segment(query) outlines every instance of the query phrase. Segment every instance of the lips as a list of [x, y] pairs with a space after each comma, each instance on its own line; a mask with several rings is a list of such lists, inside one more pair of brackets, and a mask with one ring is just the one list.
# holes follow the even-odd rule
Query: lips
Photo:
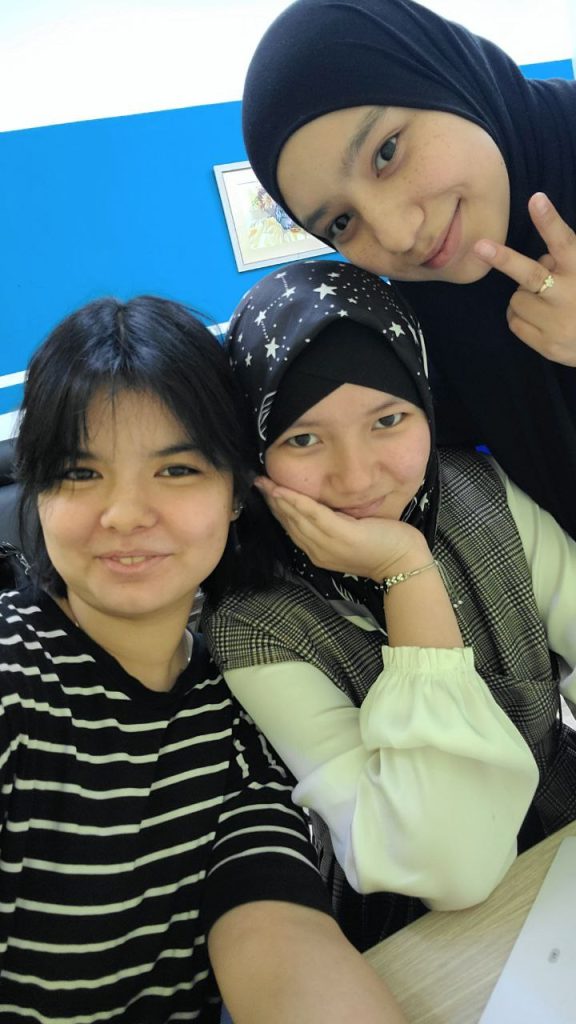
[[112, 572], [123, 574], [138, 574], [156, 566], [168, 556], [165, 554], [150, 552], [133, 552], [129, 553], [115, 552], [103, 554], [98, 556], [99, 560]]
[[148, 556], [140, 555], [133, 556], [125, 556], [119, 557], [115, 559], [123, 565], [127, 565], [138, 564], [145, 561]]
[[440, 269], [447, 265], [455, 254], [459, 246], [461, 238], [461, 228], [460, 203], [459, 201], [448, 227], [443, 235], [432, 251], [422, 263], [422, 266], [435, 270]]
[[367, 504], [350, 507], [339, 507], [336, 511], [357, 519], [373, 517], [377, 515], [385, 499], [381, 497]]

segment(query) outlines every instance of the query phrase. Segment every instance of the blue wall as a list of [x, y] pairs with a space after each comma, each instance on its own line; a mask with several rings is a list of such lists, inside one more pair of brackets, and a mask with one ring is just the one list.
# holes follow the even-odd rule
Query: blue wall
[[[113, 294], [123, 298], [146, 291], [175, 298], [200, 308], [217, 321], [227, 320], [236, 301], [257, 276], [257, 272], [237, 273], [212, 169], [212, 165], [244, 159], [239, 102], [10, 132], [1, 136], [0, 222], [3, 236], [0, 275], [0, 375], [23, 370], [30, 354], [49, 329], [71, 310], [101, 294]], [[18, 406], [21, 387], [0, 389], [0, 414]]]
[[0, 309], [2, 313], [2, 336], [7, 342], [0, 370], [5, 373], [23, 367], [22, 353], [67, 311], [99, 294], [112, 293], [125, 297], [148, 289], [202, 306], [218, 320], [227, 319], [231, 305], [255, 277], [255, 272], [237, 274], [212, 170], [213, 164], [246, 159], [240, 131], [240, 102], [100, 120], [6, 133], [1, 137], [3, 180], [0, 192], [0, 216], [5, 241], [10, 240], [0, 278]]
[[[226, 321], [245, 290], [269, 269], [237, 272], [212, 168], [216, 164], [246, 160], [240, 125], [240, 101], [19, 131], [0, 134], [0, 376], [24, 370], [30, 354], [47, 332], [68, 312], [98, 295], [113, 294], [123, 299], [147, 291], [184, 301], [208, 314], [216, 322]], [[523, 67], [528, 77], [573, 77], [570, 60]], [[21, 386], [0, 387], [0, 414], [19, 407]]]

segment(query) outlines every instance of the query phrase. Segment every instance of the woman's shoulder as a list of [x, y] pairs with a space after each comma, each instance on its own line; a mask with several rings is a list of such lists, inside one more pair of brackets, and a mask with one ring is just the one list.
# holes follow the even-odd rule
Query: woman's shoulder
[[322, 638], [334, 637], [345, 622], [325, 599], [303, 581], [290, 578], [276, 579], [270, 587], [259, 590], [241, 591], [229, 595], [213, 609], [207, 602], [204, 607], [200, 627], [206, 637], [209, 648], [219, 665], [230, 665], [231, 652], [245, 652], [243, 656], [251, 664], [254, 659], [254, 651], [258, 652], [257, 661], [274, 661], [307, 660], [314, 657], [319, 645], [323, 646]]
[[46, 658], [58, 652], [59, 638], [63, 633], [56, 618], [50, 617], [49, 608], [51, 601], [47, 596], [37, 592], [36, 588], [27, 586], [22, 589], [3, 589], [0, 593], [0, 649], [2, 666], [1, 673], [7, 685], [19, 687], [23, 682], [27, 686], [46, 665]]
[[270, 586], [260, 589], [245, 589], [229, 593], [214, 607], [207, 600], [203, 606], [200, 628], [206, 639], [209, 650], [222, 671], [232, 668], [247, 667], [257, 664], [293, 660], [291, 652], [294, 638], [299, 639], [302, 635], [302, 609], [307, 597], [306, 589], [288, 580], [276, 579]]
[[457, 499], [461, 502], [476, 504], [482, 494], [490, 499], [506, 502], [506, 490], [504, 481], [489, 453], [472, 448], [442, 448], [438, 448], [439, 456], [441, 492], [444, 504], [448, 500]]
[[207, 624], [235, 619], [246, 621], [270, 623], [270, 615], [276, 621], [288, 616], [293, 619], [295, 608], [308, 609], [316, 607], [321, 598], [302, 581], [289, 577], [276, 577], [270, 587], [242, 589], [227, 594], [216, 606], [205, 601], [201, 619], [201, 628], [204, 633]]
[[449, 446], [439, 446], [438, 450], [440, 466], [443, 473], [462, 473], [473, 472], [481, 476], [485, 474], [497, 478], [494, 461], [488, 450], [471, 447]]
[[41, 595], [37, 593], [36, 589], [30, 586], [26, 586], [22, 588], [3, 588], [0, 592], [0, 630], [4, 633], [13, 631], [14, 624], [24, 620], [40, 620], [44, 614]]

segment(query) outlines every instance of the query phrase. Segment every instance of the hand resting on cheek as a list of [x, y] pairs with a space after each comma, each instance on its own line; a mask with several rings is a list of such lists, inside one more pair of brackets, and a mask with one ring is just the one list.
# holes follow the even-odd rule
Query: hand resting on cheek
[[372, 579], [378, 583], [400, 569], [409, 569], [432, 558], [428, 545], [422, 533], [407, 523], [379, 518], [356, 518], [328, 507], [310, 497], [288, 488], [279, 486], [267, 477], [258, 477], [255, 483], [272, 513], [296, 545], [320, 568]]

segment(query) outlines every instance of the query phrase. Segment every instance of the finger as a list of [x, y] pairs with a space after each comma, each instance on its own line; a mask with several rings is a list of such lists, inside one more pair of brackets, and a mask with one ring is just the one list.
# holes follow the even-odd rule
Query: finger
[[520, 300], [522, 295], [528, 300], [529, 296], [519, 291], [513, 297], [507, 311], [507, 318], [510, 329], [520, 340], [549, 360], [567, 366], [576, 366], [576, 346], [574, 342], [573, 325], [563, 323], [552, 330], [546, 320], [527, 312]]
[[275, 513], [282, 510], [285, 516], [292, 509], [307, 518], [314, 518], [319, 509], [324, 507], [313, 499], [294, 490], [279, 486], [267, 477], [258, 477], [255, 481], [255, 485], [264, 498], [269, 508]]
[[280, 510], [274, 514], [293, 543], [311, 559], [313, 563], [320, 567], [328, 567], [335, 562], [334, 551], [338, 551], [341, 547], [331, 539], [324, 530], [320, 529], [314, 524], [290, 513], [284, 515]]
[[315, 507], [303, 509], [291, 501], [279, 496], [270, 499], [270, 507], [272, 512], [294, 541], [301, 547], [318, 546], [322, 547], [330, 539], [332, 532], [329, 528], [331, 524], [324, 514], [330, 511], [313, 503]]
[[260, 492], [270, 497], [281, 497], [287, 500], [297, 502], [300, 498], [304, 501], [312, 501], [315, 499], [309, 499], [300, 492], [278, 484], [268, 477], [264, 476], [260, 476], [255, 479], [254, 484]]
[[276, 485], [267, 476], [257, 476], [253, 482], [254, 487], [264, 496], [272, 493]]
[[269, 500], [278, 507], [284, 510], [285, 514], [292, 514], [310, 522], [317, 522], [326, 513], [331, 511], [314, 499], [295, 491], [276, 488], [272, 493]]
[[538, 262], [549, 271], [555, 271], [557, 268], [557, 262], [553, 256], [549, 252], [540, 257]]
[[507, 318], [510, 329], [522, 342], [546, 358], [552, 361], [561, 361], [554, 357], [554, 352], [550, 348], [546, 346], [545, 337], [539, 328], [509, 310]]
[[539, 262], [531, 259], [506, 246], [498, 244], [486, 239], [482, 239], [474, 245], [473, 251], [483, 262], [505, 274], [513, 280], [522, 288], [534, 294], [538, 294], [548, 275], [548, 269]]
[[553, 334], [561, 331], [562, 311], [551, 303], [552, 290], [558, 286], [550, 274], [553, 282], [552, 287], [535, 294], [519, 287], [511, 296], [508, 308], [508, 314], [523, 320], [544, 332]]
[[270, 507], [270, 511], [285, 532], [296, 545], [305, 551], [314, 540], [309, 536], [310, 528], [310, 524], [302, 521], [300, 517], [294, 515], [291, 509], [287, 511], [282, 508], [281, 504], [276, 504], [276, 507]]
[[576, 270], [576, 236], [571, 227], [562, 218], [549, 198], [543, 192], [537, 192], [529, 199], [528, 206], [530, 216], [536, 228], [547, 246], [548, 251], [563, 270]]
[[271, 512], [295, 544], [307, 553], [315, 564], [326, 567], [335, 565], [342, 558], [342, 553], [354, 546], [357, 540], [358, 525], [356, 520], [294, 490], [277, 485], [268, 478], [256, 483]]

